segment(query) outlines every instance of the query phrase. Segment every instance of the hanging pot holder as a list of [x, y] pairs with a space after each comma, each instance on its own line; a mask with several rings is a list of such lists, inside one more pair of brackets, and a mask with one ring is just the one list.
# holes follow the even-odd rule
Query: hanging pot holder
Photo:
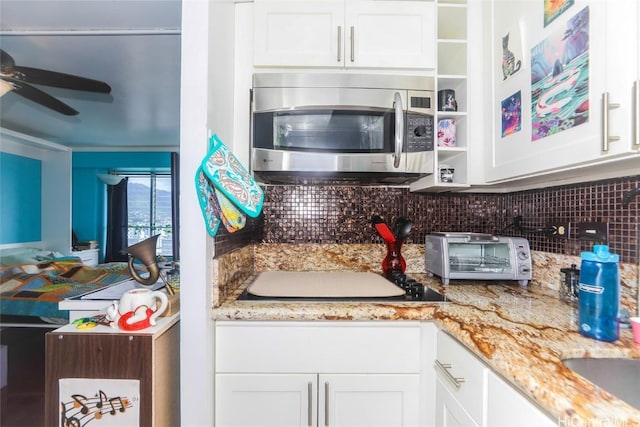
[[220, 140], [215, 134], [210, 138], [210, 148], [207, 155], [196, 172], [195, 182], [199, 203], [208, 233], [212, 236], [216, 235], [221, 221], [229, 233], [242, 229], [246, 223], [246, 214], [256, 218], [260, 213], [263, 201], [263, 192], [246, 170], [233, 154]]
[[261, 188], [254, 180], [246, 169], [229, 149], [222, 142], [215, 133], [210, 139], [210, 150], [201, 164], [201, 169], [214, 186], [239, 209], [247, 215], [253, 218], [259, 216], [262, 208], [264, 194]]
[[239, 211], [231, 201], [227, 198], [215, 187], [214, 190], [216, 197], [215, 199], [217, 203], [213, 205], [214, 211], [221, 220], [228, 232], [232, 233], [245, 227], [246, 221], [246, 215]]
[[203, 171], [199, 168], [196, 174], [195, 184], [199, 203], [208, 233], [212, 236], [215, 236], [219, 227], [221, 221], [215, 212], [214, 207], [217, 203], [216, 197], [214, 189], [209, 181]]

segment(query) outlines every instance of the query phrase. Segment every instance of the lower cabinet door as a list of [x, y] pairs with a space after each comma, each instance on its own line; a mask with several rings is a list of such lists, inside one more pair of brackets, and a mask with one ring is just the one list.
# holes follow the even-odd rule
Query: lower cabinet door
[[[478, 425], [455, 397], [444, 385], [438, 377], [436, 380], [436, 425], [439, 427], [478, 427]], [[482, 400], [482, 395], [477, 397]]]
[[286, 427], [313, 426], [317, 425], [317, 374], [216, 374], [215, 413], [216, 427]]
[[[550, 418], [519, 392], [491, 371], [488, 376], [487, 425], [493, 427], [509, 427], [517, 425], [523, 427], [550, 427], [565, 424], [562, 419], [554, 420]], [[570, 425], [570, 417], [569, 422], [565, 425]]]
[[417, 427], [419, 423], [419, 408], [420, 376], [416, 374], [394, 374], [384, 375], [364, 374], [360, 375], [344, 374], [325, 375], [320, 374], [318, 384], [319, 390], [318, 417], [320, 426], [345, 427]]
[[389, 375], [355, 374], [216, 374], [215, 413], [216, 427], [278, 427], [311, 426], [352, 427], [419, 427], [419, 406], [420, 378], [418, 374], [393, 374]]

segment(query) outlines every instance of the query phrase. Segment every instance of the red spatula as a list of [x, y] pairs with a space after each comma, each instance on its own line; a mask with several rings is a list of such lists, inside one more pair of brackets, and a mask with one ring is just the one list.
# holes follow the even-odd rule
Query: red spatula
[[383, 238], [385, 242], [390, 243], [395, 243], [395, 238], [392, 231], [379, 215], [374, 215], [372, 218], [372, 223], [379, 235]]

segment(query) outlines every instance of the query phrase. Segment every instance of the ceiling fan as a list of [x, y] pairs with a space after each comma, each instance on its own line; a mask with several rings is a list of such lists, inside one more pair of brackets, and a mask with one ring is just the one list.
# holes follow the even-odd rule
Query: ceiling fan
[[28, 99], [65, 115], [77, 115], [78, 111], [54, 97], [35, 87], [32, 84], [99, 93], [110, 93], [111, 88], [107, 83], [78, 76], [30, 67], [16, 66], [14, 59], [6, 52], [0, 48], [0, 97], [11, 91]]

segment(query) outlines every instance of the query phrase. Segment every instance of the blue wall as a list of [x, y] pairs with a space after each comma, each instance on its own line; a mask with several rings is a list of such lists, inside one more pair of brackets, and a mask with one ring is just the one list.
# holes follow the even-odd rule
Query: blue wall
[[0, 152], [0, 244], [37, 241], [41, 240], [41, 216], [42, 212], [41, 199], [41, 161], [7, 153]]
[[111, 170], [116, 169], [120, 171], [169, 171], [171, 166], [171, 153], [167, 152], [73, 152], [72, 157], [72, 227], [80, 241], [98, 240], [102, 257], [104, 253], [104, 239], [106, 235], [106, 199], [107, 185], [100, 181], [96, 174], [107, 173]]

